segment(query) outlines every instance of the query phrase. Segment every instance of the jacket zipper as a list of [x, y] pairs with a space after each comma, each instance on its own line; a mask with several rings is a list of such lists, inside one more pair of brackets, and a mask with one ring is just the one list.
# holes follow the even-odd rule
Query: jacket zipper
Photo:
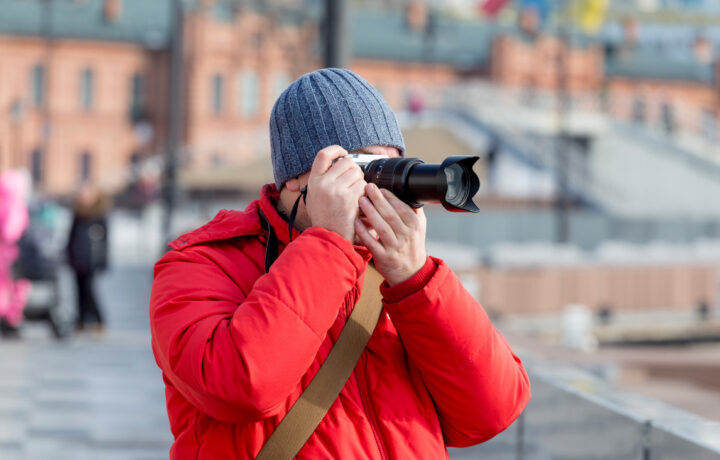
[[[375, 413], [367, 397], [369, 390], [367, 382], [365, 378], [361, 379], [359, 375], [360, 371], [360, 364], [359, 362], [354, 373], [356, 381], [357, 383], [362, 405], [365, 411], [372, 430], [376, 440], [380, 456], [380, 458], [384, 460], [388, 458], [383, 443], [378, 427], [378, 424]], [[364, 385], [360, 384], [362, 379]]]

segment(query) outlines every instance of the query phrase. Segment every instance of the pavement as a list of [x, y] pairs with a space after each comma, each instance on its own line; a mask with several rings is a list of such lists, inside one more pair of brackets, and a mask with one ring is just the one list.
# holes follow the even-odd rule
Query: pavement
[[[0, 341], [0, 460], [63, 460], [67, 459], [142, 460], [167, 459], [172, 439], [165, 410], [164, 389], [160, 372], [152, 357], [147, 311], [152, 275], [150, 266], [113, 268], [98, 280], [100, 302], [106, 313], [108, 328], [102, 337], [91, 334], [78, 336], [59, 342], [52, 338], [48, 327], [41, 323], [26, 323], [21, 330], [21, 339]], [[62, 307], [65, 312], [72, 308], [69, 274], [62, 272]]]

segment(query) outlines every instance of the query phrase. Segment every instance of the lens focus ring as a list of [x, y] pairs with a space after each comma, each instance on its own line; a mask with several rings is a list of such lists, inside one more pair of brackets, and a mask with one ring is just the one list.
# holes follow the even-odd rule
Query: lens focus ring
[[410, 170], [417, 164], [423, 163], [418, 158], [391, 158], [372, 161], [365, 169], [365, 178], [366, 182], [373, 183], [382, 188], [388, 189], [402, 200], [410, 204], [416, 204], [407, 187], [407, 180]]

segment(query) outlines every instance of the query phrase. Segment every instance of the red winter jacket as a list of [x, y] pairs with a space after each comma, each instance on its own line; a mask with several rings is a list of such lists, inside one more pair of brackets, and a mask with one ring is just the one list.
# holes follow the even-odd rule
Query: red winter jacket
[[[273, 184], [263, 188], [262, 198], [243, 211], [221, 211], [211, 222], [171, 243], [172, 249], [155, 266], [150, 309], [153, 351], [164, 378], [170, 424], [175, 440], [170, 453], [172, 459], [251, 459], [256, 454], [323, 363], [358, 298], [369, 254], [366, 249], [352, 245], [335, 233], [315, 226], [295, 235], [289, 246], [287, 225], [274, 208], [279, 194]], [[382, 285], [384, 311], [368, 345], [340, 395], [296, 458], [308, 459], [447, 459], [446, 446], [468, 446], [490, 439], [512, 423], [530, 399], [529, 382], [521, 363], [481, 309], [442, 260], [430, 258], [423, 269], [411, 279], [394, 287]], [[262, 209], [280, 239], [280, 254], [267, 275], [264, 271], [266, 237], [257, 210]]]

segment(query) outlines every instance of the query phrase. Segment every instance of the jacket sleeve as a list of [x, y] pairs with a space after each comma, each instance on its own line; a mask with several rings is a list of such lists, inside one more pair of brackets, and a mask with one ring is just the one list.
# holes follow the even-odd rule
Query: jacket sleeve
[[220, 266], [227, 268], [227, 262], [218, 265], [216, 257], [229, 257], [238, 263], [238, 269], [256, 273], [261, 269], [240, 250], [231, 254], [210, 251], [201, 246], [170, 252], [156, 264], [150, 306], [151, 327], [156, 358], [166, 377], [191, 403], [214, 418], [230, 423], [247, 423], [275, 415], [310, 367], [329, 329], [336, 319], [346, 296], [354, 289], [359, 276], [364, 273], [365, 262], [349, 243], [336, 234], [320, 228], [309, 228], [284, 250], [267, 274], [261, 275], [247, 292], [240, 292], [238, 285]]
[[495, 328], [480, 305], [463, 287], [457, 278], [442, 260], [432, 259], [438, 265], [427, 282], [419, 289], [403, 298], [387, 302], [391, 288], [383, 287], [385, 308], [397, 329], [407, 353], [410, 365], [417, 368], [436, 405], [447, 446], [458, 447], [470, 446], [488, 440], [505, 429], [520, 415], [530, 398], [530, 387], [527, 375], [521, 363], [502, 336]]

